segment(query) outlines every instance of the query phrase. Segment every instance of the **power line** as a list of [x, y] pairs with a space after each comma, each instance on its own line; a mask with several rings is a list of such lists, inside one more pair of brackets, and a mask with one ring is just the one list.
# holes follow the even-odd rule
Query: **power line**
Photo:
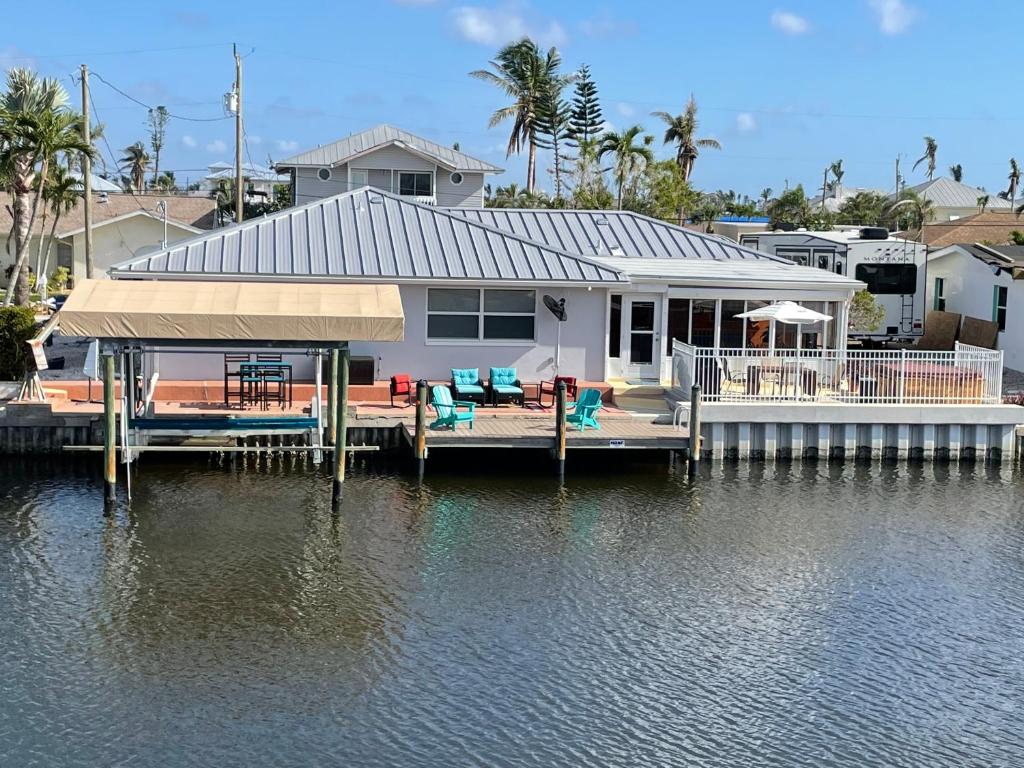
[[[124, 97], [138, 105], [143, 107], [151, 111], [154, 107], [139, 100], [127, 93], [104, 78], [96, 72], [91, 72], [91, 75]], [[179, 115], [168, 112], [168, 117], [180, 120], [194, 122], [215, 122], [230, 119], [230, 116], [223, 116], [207, 118], [198, 118]]]

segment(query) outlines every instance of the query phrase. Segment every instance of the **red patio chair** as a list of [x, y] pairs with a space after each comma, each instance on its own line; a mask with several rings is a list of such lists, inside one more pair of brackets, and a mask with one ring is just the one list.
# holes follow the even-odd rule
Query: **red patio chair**
[[390, 394], [392, 408], [394, 405], [394, 400], [395, 396], [404, 396], [408, 404], [412, 404], [414, 389], [410, 374], [396, 374], [390, 378]]
[[538, 403], [543, 407], [544, 405], [543, 400], [545, 395], [551, 395], [551, 405], [554, 406], [557, 395], [557, 387], [558, 383], [564, 381], [566, 384], [567, 398], [571, 400], [575, 400], [578, 394], [577, 378], [570, 376], [556, 376], [552, 381], [542, 381], [539, 386]]

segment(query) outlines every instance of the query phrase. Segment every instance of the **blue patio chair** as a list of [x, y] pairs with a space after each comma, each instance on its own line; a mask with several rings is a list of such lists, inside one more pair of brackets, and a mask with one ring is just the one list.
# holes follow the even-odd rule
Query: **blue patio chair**
[[477, 368], [465, 369], [451, 369], [451, 391], [456, 399], [471, 400], [483, 404], [486, 394], [484, 387]]
[[[449, 427], [454, 431], [459, 422], [467, 422], [472, 431], [475, 413], [474, 412], [476, 403], [468, 401], [461, 401], [453, 400], [449, 388], [442, 385], [437, 385], [432, 388], [432, 399], [431, 406], [438, 418], [429, 425], [431, 429], [438, 429], [442, 427]], [[467, 411], [458, 411], [460, 407], [469, 409]]]
[[517, 404], [524, 406], [524, 391], [521, 383], [517, 377], [515, 368], [499, 368], [491, 367], [489, 373], [489, 399], [492, 405], [497, 406], [502, 400]]
[[566, 417], [567, 423], [575, 425], [582, 432], [588, 427], [595, 429], [601, 429], [596, 419], [596, 415], [602, 406], [602, 399], [600, 391], [589, 387], [581, 392], [577, 401], [571, 404], [571, 409]]

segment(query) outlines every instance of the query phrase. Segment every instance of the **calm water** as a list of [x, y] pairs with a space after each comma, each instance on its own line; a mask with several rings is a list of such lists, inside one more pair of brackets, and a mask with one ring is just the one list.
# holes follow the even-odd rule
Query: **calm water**
[[541, 474], [480, 478], [434, 472], [422, 489], [399, 473], [360, 467], [349, 480], [344, 511], [329, 513], [329, 479], [311, 470], [279, 465], [226, 470], [201, 461], [144, 468], [132, 508], [103, 519], [95, 460], [84, 465], [31, 466], [7, 461], [0, 483], [0, 765], [421, 766], [636, 766], [640, 765], [897, 766], [1019, 765], [1024, 754], [1024, 500], [1019, 476], [983, 468], [813, 466], [717, 467], [694, 485], [662, 466], [571, 476], [564, 490]]

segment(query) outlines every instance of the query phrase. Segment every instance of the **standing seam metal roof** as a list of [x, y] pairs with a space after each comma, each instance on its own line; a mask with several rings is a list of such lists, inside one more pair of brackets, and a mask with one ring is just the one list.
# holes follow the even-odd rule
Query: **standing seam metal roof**
[[[940, 177], [908, 188], [927, 200], [931, 201], [935, 207], [952, 208], [977, 208], [977, 198], [988, 195], [987, 209], [1004, 209], [1010, 207], [1010, 202], [994, 194], [990, 194], [978, 188], [944, 177]], [[889, 200], [894, 197], [890, 193]]]
[[275, 163], [277, 168], [304, 166], [331, 166], [346, 162], [351, 157], [397, 143], [406, 145], [412, 151], [432, 157], [441, 164], [450, 166], [456, 170], [495, 173], [502, 172], [501, 168], [458, 151], [392, 126], [384, 124], [349, 136], [326, 145], [303, 152]]
[[692, 231], [676, 225], [627, 211], [562, 210], [534, 209], [494, 209], [451, 208], [446, 210], [456, 215], [514, 233], [565, 251], [596, 257], [659, 259], [698, 259], [720, 261], [756, 261], [789, 264], [787, 259], [763, 253], [721, 238]]
[[418, 204], [394, 195], [369, 188], [362, 188], [208, 233], [114, 265], [109, 272], [114, 277], [154, 275], [203, 275], [222, 278], [255, 275], [316, 278], [489, 280], [597, 284], [623, 284], [629, 279], [621, 272], [587, 256], [575, 254], [456, 215], [444, 209]]

